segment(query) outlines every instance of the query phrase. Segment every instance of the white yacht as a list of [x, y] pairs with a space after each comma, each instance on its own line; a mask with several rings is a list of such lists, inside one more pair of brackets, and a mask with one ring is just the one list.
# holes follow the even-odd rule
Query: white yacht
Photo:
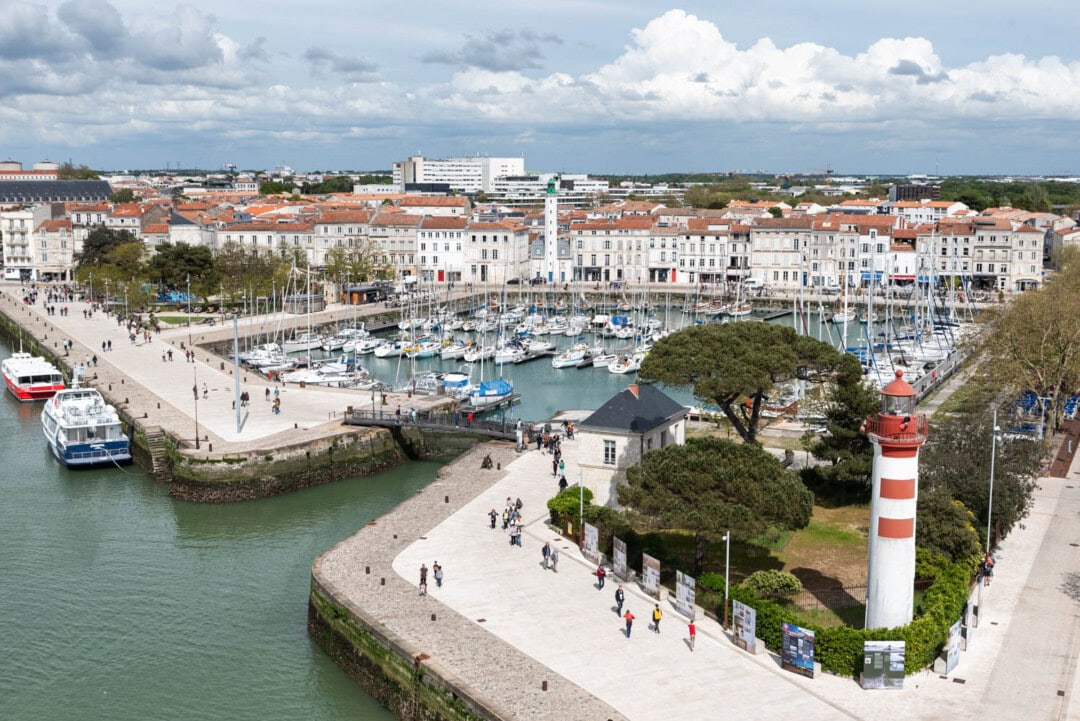
[[58, 391], [45, 405], [41, 417], [43, 431], [52, 452], [64, 465], [72, 467], [124, 462], [131, 460], [130, 441], [124, 433], [116, 408], [106, 403], [98, 390], [88, 387], [79, 387], [77, 376], [71, 388]]

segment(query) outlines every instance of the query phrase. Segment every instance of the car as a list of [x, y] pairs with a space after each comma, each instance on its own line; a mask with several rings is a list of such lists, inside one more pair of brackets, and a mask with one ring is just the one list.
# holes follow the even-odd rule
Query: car
[[521, 283], [521, 279], [516, 277], [515, 278], [507, 279], [506, 284], [511, 285], [516, 285]]
[[530, 285], [542, 285], [547, 283], [546, 279], [542, 277], [535, 277], [529, 280]]

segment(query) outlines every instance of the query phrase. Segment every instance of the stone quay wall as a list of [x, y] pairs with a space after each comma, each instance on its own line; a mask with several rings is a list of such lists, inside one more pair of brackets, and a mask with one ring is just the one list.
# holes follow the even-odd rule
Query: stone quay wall
[[[482, 443], [441, 469], [438, 478], [426, 488], [321, 555], [313, 564], [308, 613], [308, 633], [359, 685], [404, 721], [444, 721], [560, 719], [625, 719], [610, 706], [483, 628], [481, 619], [469, 619], [442, 604], [434, 595], [419, 596], [415, 585], [400, 577], [391, 567], [396, 555], [502, 478], [506, 466], [518, 456], [511, 442]], [[485, 456], [491, 456], [492, 468], [481, 468]]]

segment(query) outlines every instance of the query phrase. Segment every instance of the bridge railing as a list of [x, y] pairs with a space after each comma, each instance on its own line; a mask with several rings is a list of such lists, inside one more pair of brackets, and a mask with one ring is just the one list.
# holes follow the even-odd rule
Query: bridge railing
[[[344, 417], [347, 423], [363, 424], [365, 422], [386, 426], [416, 426], [451, 430], [474, 431], [509, 436], [513, 436], [516, 430], [518, 421], [514, 419], [486, 420], [478, 418], [475, 414], [471, 423], [468, 412], [433, 412], [408, 409], [380, 410], [355, 409], [351, 412], [347, 412]], [[523, 429], [527, 431], [531, 427], [530, 423], [522, 422]]]

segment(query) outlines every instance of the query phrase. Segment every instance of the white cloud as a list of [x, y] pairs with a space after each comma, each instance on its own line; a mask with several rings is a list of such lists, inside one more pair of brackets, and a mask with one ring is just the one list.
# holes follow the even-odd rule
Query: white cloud
[[[360, 45], [290, 43], [290, 37], [236, 35], [245, 27], [220, 27], [214, 16], [185, 4], [164, 10], [146, 7], [122, 14], [108, 0], [68, 0], [53, 13], [43, 4], [0, 0], [0, 140], [32, 137], [44, 142], [87, 145], [127, 137], [174, 139], [188, 131], [233, 138], [323, 142], [330, 138], [377, 139], [411, 138], [433, 128], [465, 129], [480, 136], [502, 133], [516, 143], [557, 143], [561, 131], [588, 139], [595, 129], [641, 129], [641, 137], [659, 138], [676, 126], [784, 126], [800, 133], [848, 134], [860, 128], [898, 138], [921, 136], [948, 125], [983, 123], [988, 119], [1073, 119], [1080, 115], [1080, 63], [1005, 53], [949, 66], [926, 37], [882, 38], [853, 53], [809, 41], [780, 47], [768, 37], [738, 46], [715, 22], [673, 9], [628, 32], [629, 44], [583, 72], [568, 73], [569, 53], [549, 52], [578, 42], [537, 31], [486, 31], [479, 29], [455, 51], [430, 50], [420, 69], [442, 61], [456, 67], [446, 79], [439, 72], [395, 75], [395, 59]], [[316, 69], [320, 82], [313, 86], [304, 68]], [[358, 46], [373, 59], [354, 54]]]

